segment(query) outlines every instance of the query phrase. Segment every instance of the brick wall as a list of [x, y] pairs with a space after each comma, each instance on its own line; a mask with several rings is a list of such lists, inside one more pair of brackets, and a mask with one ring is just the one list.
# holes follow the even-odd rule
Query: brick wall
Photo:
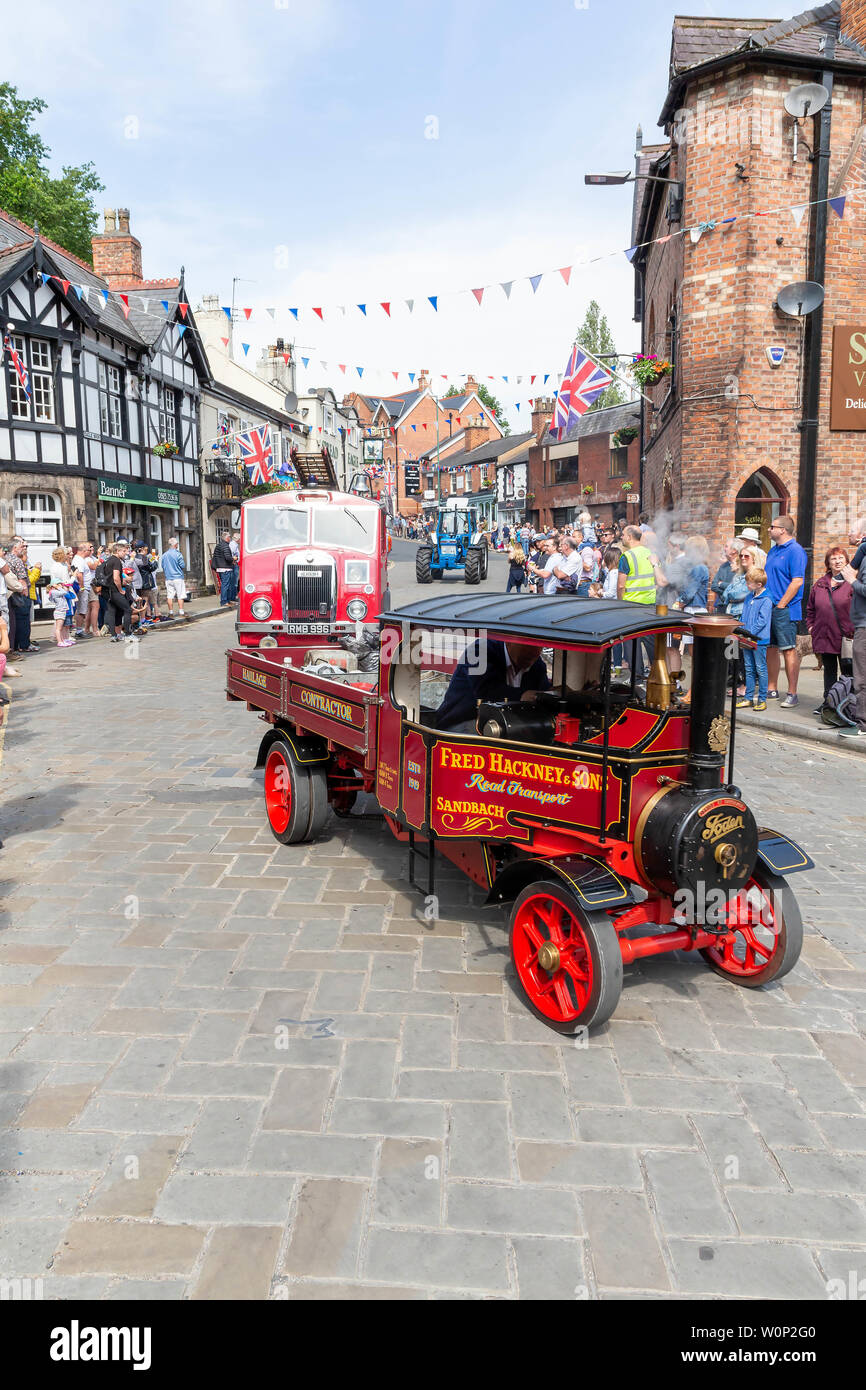
[[854, 39], [862, 45], [866, 46], [866, 0], [842, 0], [841, 31], [845, 36]]
[[[783, 113], [784, 93], [803, 80], [803, 72], [739, 67], [695, 82], [684, 99], [686, 140], [675, 147], [675, 166], [670, 176], [685, 179], [684, 225], [733, 216], [737, 221], [705, 232], [696, 245], [685, 235], [651, 248], [647, 259], [645, 313], [648, 352], [668, 353], [665, 331], [672, 303], [678, 308], [679, 340], [675, 394], [665, 402], [671, 383], [664, 380], [650, 392], [658, 409], [645, 411], [646, 449], [643, 507], [650, 511], [674, 507], [680, 528], [705, 534], [718, 547], [734, 531], [737, 494], [757, 470], [763, 469], [796, 519], [802, 411], [802, 320], [787, 318], [772, 307], [781, 286], [808, 277], [808, 247], [813, 213], [807, 208], [798, 226], [788, 210], [763, 218], [754, 213], [810, 202], [812, 168], [801, 142], [797, 164], [792, 159], [791, 122]], [[848, 196], [844, 221], [829, 213], [814, 554], [821, 561], [828, 544], [842, 539], [857, 507], [866, 511], [866, 432], [829, 432], [830, 359], [833, 323], [866, 323], [866, 279], [863, 275], [864, 164], [862, 150], [837, 188], [864, 117], [862, 79], [837, 77], [832, 106], [830, 192]], [[787, 349], [782, 367], [770, 368], [765, 348], [778, 344]], [[663, 203], [651, 236], [669, 233]], [[801, 132], [811, 147], [815, 127], [808, 121]], [[747, 180], [737, 178], [738, 161]]]
[[[630, 521], [635, 520], [640, 507], [626, 503], [623, 482], [628, 481], [630, 492], [637, 493], [638, 487], [640, 451], [639, 438], [635, 438], [628, 446], [628, 472], [626, 477], [611, 476], [612, 458], [610, 433], [586, 436], [575, 442], [569, 457], [578, 461], [577, 481], [554, 483], [556, 464], [567, 460], [550, 458], [550, 445], [544, 440], [529, 451], [529, 492], [533, 495], [529, 510], [535, 513], [540, 527], [552, 524], [554, 510], [564, 508], [577, 512], [585, 508], [593, 518], [608, 522], [624, 516]], [[592, 494], [584, 494], [583, 488], [592, 485]]]
[[106, 210], [104, 233], [93, 236], [91, 240], [94, 272], [107, 281], [109, 288], [128, 286], [143, 282], [141, 244], [129, 231], [129, 212], [125, 209], [119, 209], [116, 214], [111, 210]]

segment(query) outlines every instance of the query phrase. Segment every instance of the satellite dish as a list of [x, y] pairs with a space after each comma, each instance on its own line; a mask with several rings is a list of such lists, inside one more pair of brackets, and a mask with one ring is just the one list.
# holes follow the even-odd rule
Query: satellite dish
[[287, 413], [293, 413], [298, 408], [298, 396], [293, 390], [286, 393], [284, 400], [284, 407]]
[[822, 109], [830, 97], [829, 91], [821, 83], [807, 83], [796, 87], [786, 94], [784, 101], [785, 110], [792, 116], [799, 119], [815, 114]]
[[784, 287], [778, 292], [775, 307], [788, 316], [799, 317], [809, 314], [821, 306], [824, 300], [824, 288], [816, 282], [804, 281], [806, 282], [795, 282]]

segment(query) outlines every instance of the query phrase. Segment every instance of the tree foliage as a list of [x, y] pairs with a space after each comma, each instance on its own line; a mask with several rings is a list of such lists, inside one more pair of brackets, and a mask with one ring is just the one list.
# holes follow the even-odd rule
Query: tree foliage
[[[577, 331], [576, 342], [594, 357], [600, 357], [603, 365], [618, 369], [618, 363], [605, 356], [617, 351], [614, 339], [606, 317], [601, 311], [598, 302], [593, 299], [588, 305], [583, 322]], [[626, 390], [620, 383], [615, 380], [590, 408], [592, 411], [624, 403], [629, 398]]]
[[0, 82], [0, 208], [29, 225], [38, 224], [40, 233], [88, 263], [92, 262], [91, 237], [97, 226], [97, 214], [92, 199], [103, 187], [92, 163], [63, 167], [59, 177], [53, 177], [47, 165], [51, 152], [33, 127], [36, 118], [46, 105], [40, 98], [20, 98], [16, 87]]

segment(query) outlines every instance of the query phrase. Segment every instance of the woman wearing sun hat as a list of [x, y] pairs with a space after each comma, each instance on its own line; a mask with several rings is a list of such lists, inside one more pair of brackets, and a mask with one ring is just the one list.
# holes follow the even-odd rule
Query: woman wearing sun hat
[[752, 527], [747, 527], [740, 532], [739, 539], [751, 544], [750, 549], [754, 555], [754, 565], [762, 569], [766, 560], [766, 551], [763, 550], [760, 544], [760, 535], [756, 528]]

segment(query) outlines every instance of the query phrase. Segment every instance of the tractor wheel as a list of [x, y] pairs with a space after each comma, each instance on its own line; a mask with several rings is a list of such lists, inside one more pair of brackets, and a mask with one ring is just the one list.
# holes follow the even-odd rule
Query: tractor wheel
[[488, 577], [489, 549], [486, 544], [481, 551], [482, 562], [481, 577], [482, 582]]
[[466, 555], [464, 575], [465, 581], [468, 585], [474, 585], [480, 582], [482, 575], [482, 565], [481, 552], [476, 548], [470, 548]]
[[803, 926], [795, 895], [784, 877], [774, 874], [758, 863], [749, 882], [735, 897], [728, 910], [728, 923], [733, 935], [720, 937], [719, 944], [701, 950], [700, 954], [717, 974], [744, 987], [754, 988], [786, 975], [798, 961], [803, 943]]
[[613, 1014], [622, 990], [623, 971], [622, 956], [616, 932], [606, 913], [584, 911], [573, 894], [552, 879], [530, 883], [515, 900], [510, 922], [511, 954], [523, 999], [536, 1017], [561, 1034], [574, 1034], [579, 1028], [599, 1026]]
[[431, 582], [432, 547], [422, 546], [417, 550], [415, 566], [416, 570], [416, 581], [420, 584], [426, 584]]
[[312, 798], [310, 770], [298, 762], [289, 744], [281, 739], [276, 739], [267, 753], [264, 771], [264, 792], [266, 813], [272, 833], [282, 844], [293, 844], [304, 842], [310, 838]]
[[433, 580], [438, 581], [442, 579], [443, 573], [443, 568], [433, 568], [430, 572]]

